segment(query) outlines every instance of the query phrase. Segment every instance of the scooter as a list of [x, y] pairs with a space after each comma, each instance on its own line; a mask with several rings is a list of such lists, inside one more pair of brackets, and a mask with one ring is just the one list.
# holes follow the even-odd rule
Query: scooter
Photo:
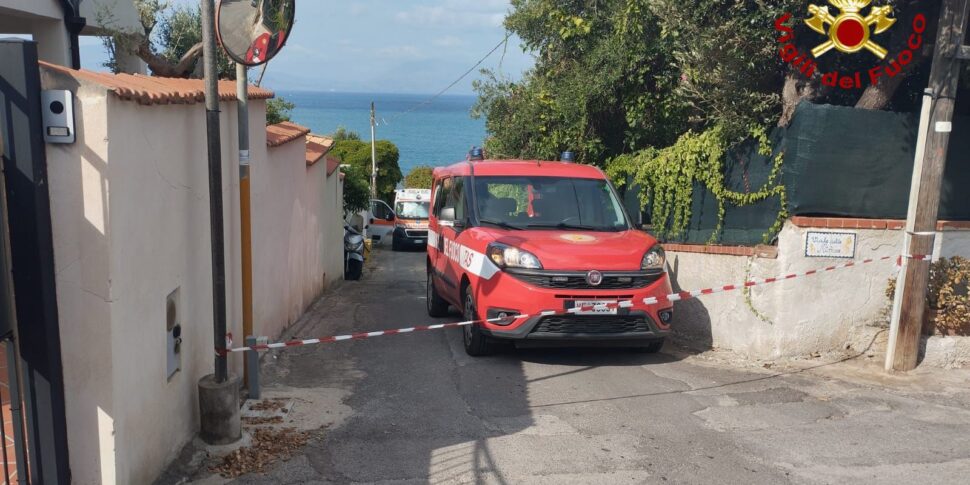
[[350, 225], [345, 222], [344, 227], [344, 252], [345, 256], [344, 277], [345, 280], [359, 280], [362, 275], [364, 260], [364, 237]]

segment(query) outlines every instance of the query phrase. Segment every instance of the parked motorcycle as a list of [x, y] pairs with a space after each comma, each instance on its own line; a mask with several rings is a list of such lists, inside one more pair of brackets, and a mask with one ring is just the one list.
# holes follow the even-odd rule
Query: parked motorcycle
[[364, 237], [350, 225], [345, 222], [344, 227], [344, 252], [345, 256], [344, 277], [345, 280], [359, 280], [362, 275], [364, 260]]

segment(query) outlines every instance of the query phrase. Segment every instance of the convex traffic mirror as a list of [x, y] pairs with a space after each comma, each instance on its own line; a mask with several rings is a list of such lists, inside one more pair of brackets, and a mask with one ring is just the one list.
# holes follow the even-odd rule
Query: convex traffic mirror
[[222, 47], [233, 61], [248, 66], [257, 66], [270, 60], [281, 50], [289, 35], [294, 22], [295, 0], [220, 0], [217, 11], [217, 34]]

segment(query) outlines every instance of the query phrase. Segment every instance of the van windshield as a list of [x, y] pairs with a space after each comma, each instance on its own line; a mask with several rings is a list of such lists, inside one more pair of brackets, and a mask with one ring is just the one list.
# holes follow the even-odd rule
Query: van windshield
[[427, 219], [429, 216], [429, 202], [423, 201], [400, 201], [395, 204], [395, 213], [398, 218], [407, 219]]
[[481, 224], [490, 225], [512, 229], [618, 231], [628, 230], [630, 226], [616, 194], [606, 180], [531, 176], [518, 176], [496, 177], [475, 177], [476, 210]]

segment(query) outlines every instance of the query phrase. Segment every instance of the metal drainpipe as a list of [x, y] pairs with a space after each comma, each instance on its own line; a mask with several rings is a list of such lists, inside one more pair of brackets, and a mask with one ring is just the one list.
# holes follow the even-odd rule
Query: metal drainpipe
[[86, 18], [80, 16], [79, 7], [81, 0], [61, 0], [62, 9], [64, 10], [64, 22], [70, 38], [71, 59], [72, 69], [80, 69], [81, 65], [79, 47], [79, 37], [80, 33], [86, 25]]

